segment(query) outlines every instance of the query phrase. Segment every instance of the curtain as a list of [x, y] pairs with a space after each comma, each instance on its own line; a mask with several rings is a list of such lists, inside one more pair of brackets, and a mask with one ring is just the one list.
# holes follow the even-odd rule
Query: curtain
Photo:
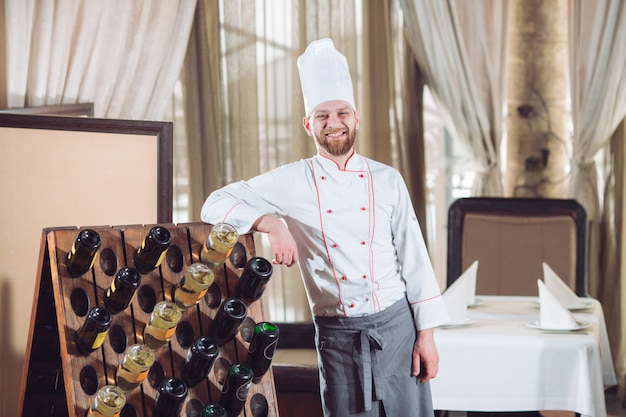
[[[2, 73], [6, 77], [1, 86], [2, 104], [9, 108], [33, 107], [63, 104], [94, 103], [94, 117], [133, 119], [161, 120], [170, 102], [183, 60], [197, 0], [61, 0], [49, 1], [27, 0], [3, 0], [3, 43], [1, 50], [4, 59]], [[0, 375], [2, 397], [0, 409], [2, 415], [16, 415], [19, 384], [14, 384], [14, 376], [22, 371], [22, 361], [13, 361], [4, 365]], [[23, 326], [15, 326], [16, 337], [7, 335], [17, 352], [24, 352], [27, 341]], [[21, 317], [20, 307], [9, 316]]]
[[[626, 56], [622, 53], [615, 53], [622, 49], [626, 39], [626, 4], [618, 0], [595, 0], [591, 1], [574, 1], [573, 6], [570, 40], [573, 135], [572, 141], [573, 153], [569, 196], [578, 200], [586, 209], [590, 226], [589, 285], [589, 291], [592, 296], [599, 296], [601, 286], [606, 287], [607, 283], [600, 283], [600, 271], [599, 260], [601, 208], [599, 198], [597, 174], [594, 158], [605, 145], [626, 113]], [[611, 277], [605, 276], [604, 280], [611, 280]]]
[[135, 0], [113, 0], [104, 2], [97, 0], [65, 0], [47, 1], [25, 0], [5, 0], [7, 79], [7, 104], [8, 108], [93, 102], [95, 117], [160, 120], [170, 100], [183, 60], [197, 0]]
[[414, 52], [426, 82], [446, 117], [446, 128], [466, 145], [476, 164], [477, 173], [472, 193], [476, 196], [502, 196], [502, 185], [499, 160], [499, 149], [502, 133], [502, 117], [504, 102], [508, 15], [509, 3], [498, 0], [479, 0], [470, 2], [462, 0], [401, 0], [409, 42]]
[[[623, 280], [620, 243], [623, 236], [621, 228], [621, 208], [624, 204], [622, 190], [624, 178], [614, 173], [625, 160], [619, 158], [614, 160], [605, 193], [604, 215], [599, 198], [598, 182], [594, 158], [609, 141], [626, 114], [626, 56], [621, 52], [626, 41], [626, 4], [619, 0], [578, 0], [573, 2], [572, 20], [570, 34], [573, 136], [572, 141], [573, 153], [570, 186], [570, 196], [580, 201], [586, 209], [590, 225], [589, 266], [589, 293], [600, 299], [606, 309], [607, 321], [618, 375], [625, 375], [626, 347], [621, 328], [622, 318], [626, 311], [625, 294], [621, 284]], [[623, 133], [617, 140], [624, 141]], [[623, 385], [623, 378], [618, 379]]]

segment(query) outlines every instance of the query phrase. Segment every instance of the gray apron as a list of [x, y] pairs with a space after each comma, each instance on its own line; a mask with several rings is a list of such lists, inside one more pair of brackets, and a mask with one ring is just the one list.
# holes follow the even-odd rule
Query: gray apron
[[316, 329], [316, 342], [320, 366], [320, 388], [324, 413], [325, 417], [345, 417], [349, 416], [370, 417], [430, 417], [434, 415], [429, 383], [420, 383], [417, 378], [411, 376], [412, 351], [416, 336], [413, 317], [407, 300], [403, 299], [381, 312], [363, 317], [314, 317]]

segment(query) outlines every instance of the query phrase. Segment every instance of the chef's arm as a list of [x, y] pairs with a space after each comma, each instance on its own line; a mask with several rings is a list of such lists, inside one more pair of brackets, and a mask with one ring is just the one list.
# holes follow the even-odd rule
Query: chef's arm
[[298, 262], [298, 255], [296, 242], [283, 220], [277, 217], [269, 215], [261, 215], [252, 226], [252, 230], [267, 234], [269, 239], [270, 244], [274, 252], [274, 259], [271, 261], [275, 264], [281, 264], [289, 267]]

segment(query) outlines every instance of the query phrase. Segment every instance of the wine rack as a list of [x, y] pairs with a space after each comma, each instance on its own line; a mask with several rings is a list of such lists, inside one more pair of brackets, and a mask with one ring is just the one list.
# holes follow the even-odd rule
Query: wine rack
[[[173, 290], [191, 263], [199, 262], [201, 248], [213, 226], [203, 223], [161, 224], [172, 233], [172, 242], [161, 265], [150, 273], [142, 275], [141, 284], [130, 306], [115, 316], [102, 347], [86, 356], [77, 352], [74, 337], [91, 307], [103, 304], [103, 297], [120, 266], [134, 266], [134, 253], [152, 226], [144, 225], [88, 227], [100, 233], [102, 244], [91, 271], [74, 279], [68, 274], [64, 263], [79, 230], [73, 227], [44, 229], [41, 241], [37, 280], [25, 366], [18, 407], [18, 417], [56, 416], [85, 417], [96, 390], [107, 384], [115, 385], [115, 373], [128, 345], [143, 342], [143, 331], [154, 305], [164, 299], [171, 300]], [[121, 417], [152, 417], [152, 408], [159, 385], [167, 377], [181, 378], [181, 371], [188, 348], [196, 337], [208, 334], [221, 301], [229, 297], [236, 297], [235, 288], [247, 260], [255, 256], [253, 234], [241, 235], [226, 262], [215, 271], [215, 281], [199, 304], [185, 311], [173, 337], [167, 345], [157, 350], [155, 363], [140, 387], [129, 392]], [[263, 321], [261, 299], [248, 304], [248, 314], [233, 340], [222, 347], [206, 381], [190, 388], [179, 417], [198, 417], [205, 404], [218, 403], [228, 367], [233, 363], [244, 362], [256, 323]], [[278, 409], [271, 367], [260, 382], [251, 384], [242, 415], [248, 417], [278, 417]]]

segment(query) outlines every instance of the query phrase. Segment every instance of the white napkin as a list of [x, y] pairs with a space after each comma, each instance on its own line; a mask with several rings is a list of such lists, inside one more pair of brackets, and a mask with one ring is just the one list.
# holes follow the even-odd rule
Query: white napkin
[[557, 298], [542, 280], [538, 278], [538, 288], [540, 303], [540, 316], [539, 325], [541, 328], [558, 330], [574, 329], [579, 325], [571, 312], [561, 304]]
[[547, 263], [542, 262], [544, 282], [550, 291], [560, 302], [566, 309], [577, 309], [584, 308], [587, 306], [554, 271]]
[[442, 296], [448, 312], [450, 320], [448, 324], [460, 324], [467, 321], [467, 306], [468, 288], [471, 280], [462, 279], [459, 278], [445, 290]]

